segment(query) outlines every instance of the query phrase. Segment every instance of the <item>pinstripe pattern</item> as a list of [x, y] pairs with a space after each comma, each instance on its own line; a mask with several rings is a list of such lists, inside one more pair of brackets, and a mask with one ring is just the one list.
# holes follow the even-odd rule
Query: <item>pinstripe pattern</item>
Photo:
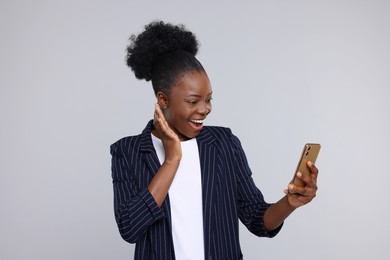
[[[281, 227], [272, 232], [266, 232], [263, 226], [263, 217], [265, 210], [271, 205], [264, 201], [263, 196], [254, 184], [246, 157], [239, 141], [228, 128], [216, 127], [204, 127], [197, 139], [201, 163], [205, 253], [205, 259], [243, 259], [239, 243], [238, 218], [253, 233], [258, 236], [274, 237]], [[153, 127], [151, 120], [141, 135], [123, 138], [111, 146], [112, 162], [112, 172], [114, 192], [114, 206], [115, 216], [121, 236], [130, 243], [136, 243], [135, 255], [134, 259], [147, 259], [166, 260], [175, 259], [171, 231], [169, 195], [160, 209], [149, 192], [147, 186], [160, 166], [150, 135]]]

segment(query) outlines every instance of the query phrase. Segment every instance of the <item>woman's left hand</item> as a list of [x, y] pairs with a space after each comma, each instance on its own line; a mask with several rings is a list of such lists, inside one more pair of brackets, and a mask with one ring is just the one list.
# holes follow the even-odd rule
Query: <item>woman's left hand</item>
[[287, 189], [284, 191], [288, 198], [289, 203], [293, 208], [297, 208], [306, 204], [310, 202], [315, 196], [318, 188], [317, 183], [318, 171], [317, 167], [313, 163], [309, 161], [307, 165], [310, 171], [310, 176], [305, 176], [299, 172], [297, 173], [297, 177], [305, 183], [305, 187], [299, 187], [293, 184], [289, 184]]

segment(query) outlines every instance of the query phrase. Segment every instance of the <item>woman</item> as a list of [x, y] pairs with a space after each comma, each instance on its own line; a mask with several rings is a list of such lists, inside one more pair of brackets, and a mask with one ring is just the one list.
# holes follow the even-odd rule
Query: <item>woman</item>
[[127, 63], [138, 79], [151, 80], [157, 100], [154, 116], [140, 135], [123, 138], [111, 146], [115, 215], [120, 233], [124, 240], [136, 244], [135, 259], [243, 259], [239, 243], [238, 219], [253, 233], [258, 236], [273, 237], [279, 232], [285, 219], [297, 208], [310, 202], [316, 195], [318, 170], [311, 162], [307, 163], [312, 175], [308, 178], [299, 173], [296, 175], [307, 185], [302, 188], [290, 184], [285, 191], [286, 195], [274, 204], [266, 203], [261, 192], [254, 184], [246, 157], [239, 140], [228, 128], [204, 126], [204, 121], [212, 109], [211, 103], [213, 92], [207, 73], [199, 61], [195, 57], [199, 46], [194, 35], [183, 27], [159, 22], [152, 22], [145, 27], [145, 31], [137, 36], [132, 35], [127, 57]]

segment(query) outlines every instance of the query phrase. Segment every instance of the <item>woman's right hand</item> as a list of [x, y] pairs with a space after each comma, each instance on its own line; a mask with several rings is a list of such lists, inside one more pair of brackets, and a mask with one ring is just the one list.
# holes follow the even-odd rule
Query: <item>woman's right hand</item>
[[164, 162], [156, 173], [151, 181], [148, 186], [149, 190], [156, 202], [159, 207], [162, 205], [167, 195], [170, 186], [174, 178], [180, 163], [182, 157], [182, 153], [180, 140], [178, 136], [171, 128], [165, 118], [160, 107], [157, 103], [155, 106], [154, 121], [155, 130], [153, 130], [161, 140], [163, 144], [165, 152], [165, 158]]
[[163, 144], [165, 152], [165, 162], [176, 162], [181, 160], [182, 156], [182, 152], [181, 147], [180, 140], [178, 136], [171, 128], [165, 118], [158, 103], [157, 102], [155, 106], [154, 121], [154, 125], [159, 136]]

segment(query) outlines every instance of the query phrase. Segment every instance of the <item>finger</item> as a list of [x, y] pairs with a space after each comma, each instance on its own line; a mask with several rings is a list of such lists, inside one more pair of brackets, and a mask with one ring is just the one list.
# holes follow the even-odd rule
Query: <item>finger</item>
[[155, 105], [155, 112], [160, 123], [162, 127], [167, 128], [165, 127], [169, 127], [169, 125], [166, 120], [164, 115], [159, 104], [157, 102]]
[[319, 170], [318, 169], [314, 163], [310, 161], [308, 161], [307, 164], [312, 173], [318, 174]]
[[155, 104], [154, 115], [154, 123], [157, 124], [158, 123], [159, 115], [158, 109], [159, 109], [157, 104]]
[[295, 192], [295, 193], [300, 194], [306, 197], [315, 197], [316, 192], [318, 189], [315, 179], [310, 176], [302, 176], [301, 172], [296, 175], [305, 183], [305, 186], [303, 187], [298, 187], [294, 188]]
[[161, 130], [163, 133], [163, 134], [167, 135], [165, 134], [169, 134], [173, 131], [172, 130], [167, 122], [164, 117], [159, 117], [159, 121], [161, 129]]
[[290, 205], [294, 207], [295, 208], [297, 208], [306, 204], [307, 204], [310, 199], [297, 193], [292, 193], [287, 190], [289, 189], [287, 189], [283, 192], [287, 195]]
[[315, 185], [315, 181], [313, 177], [312, 179], [312, 174], [308, 175], [305, 175], [300, 172], [299, 171], [296, 175], [299, 179], [303, 181], [305, 185], [303, 186], [310, 186]]
[[159, 104], [157, 102], [155, 105], [155, 121], [157, 122], [155, 125], [156, 128], [159, 132], [161, 136], [161, 138], [178, 139], [180, 138], [177, 135], [170, 126], [168, 122], [167, 122]]
[[312, 197], [315, 192], [316, 188], [310, 187], [312, 188], [305, 186], [307, 187], [300, 187], [293, 184], [289, 184], [288, 189], [288, 193], [292, 194], [293, 195], [301, 196], [306, 197]]
[[164, 118], [164, 116], [160, 107], [158, 103], [156, 103], [155, 106], [155, 116], [156, 114], [158, 118]]
[[312, 177], [315, 183], [317, 183], [317, 180], [319, 171], [317, 167], [316, 168], [315, 164], [310, 161], [308, 161], [307, 166], [308, 166], [311, 173], [311, 177]]
[[160, 111], [160, 109], [157, 103], [156, 102], [154, 109], [154, 117], [157, 118], [159, 117], [161, 109]]
[[162, 134], [165, 130], [164, 129], [164, 124], [163, 115], [159, 105], [157, 104], [155, 104], [154, 119], [154, 125], [158, 133], [162, 136]]
[[284, 189], [284, 193], [288, 196], [289, 200], [289, 201], [293, 206], [298, 207], [306, 204], [310, 202], [315, 196], [316, 198], [316, 186], [311, 188], [307, 186], [302, 188], [303, 187], [296, 186], [290, 183], [285, 191]]
[[300, 187], [297, 186], [293, 184], [289, 184], [288, 187], [288, 193], [293, 194], [300, 194], [304, 193], [304, 188]]

